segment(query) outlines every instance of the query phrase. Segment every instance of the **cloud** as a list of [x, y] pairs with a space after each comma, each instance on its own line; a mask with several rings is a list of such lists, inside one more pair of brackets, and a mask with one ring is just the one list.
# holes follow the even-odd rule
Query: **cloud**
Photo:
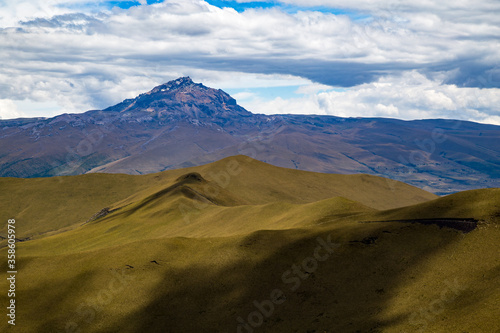
[[428, 118], [442, 118], [469, 119], [482, 122], [489, 117], [489, 113], [500, 116], [500, 89], [460, 88], [454, 85], [441, 84], [440, 80], [434, 81], [415, 71], [403, 73], [400, 77], [386, 77], [375, 82], [359, 86], [344, 92], [325, 92], [318, 95], [319, 103], [327, 113], [342, 116], [353, 116], [353, 109], [363, 116], [371, 116], [394, 117], [403, 119]]
[[269, 114], [276, 113], [309, 114], [309, 113], [347, 117], [383, 117], [403, 119], [434, 119], [439, 118], [469, 120], [500, 125], [500, 89], [461, 88], [454, 85], [444, 85], [438, 80], [431, 80], [416, 71], [409, 71], [397, 77], [384, 77], [375, 82], [365, 84], [341, 91], [326, 91], [316, 92], [307, 86], [299, 91], [311, 91], [308, 95], [298, 98], [287, 100], [279, 98], [269, 101], [264, 101], [257, 98], [246, 102], [247, 106], [252, 107], [255, 111]]
[[246, 101], [255, 99], [256, 97], [255, 93], [243, 91], [232, 95], [232, 97], [238, 101], [240, 104], [241, 102], [242, 101]]
[[3, 119], [18, 118], [23, 116], [23, 114], [18, 110], [16, 105], [12, 100], [0, 99], [0, 119]]
[[100, 31], [104, 31], [102, 21], [94, 17], [80, 13], [75, 13], [73, 14], [68, 14], [58, 15], [48, 18], [36, 18], [26, 21], [21, 21], [20, 24], [23, 28], [28, 28], [32, 27], [36, 30], [40, 31], [44, 28], [46, 28], [48, 32], [63, 31], [73, 32], [77, 34], [80, 33], [88, 33]]
[[[451, 111], [458, 103], [451, 95], [463, 96], [473, 94], [480, 88], [495, 97], [500, 86], [500, 20], [497, 14], [500, 5], [489, 1], [437, 2], [388, 1], [375, 4], [367, 0], [341, 1], [282, 1], [271, 8], [249, 8], [241, 12], [228, 8], [222, 8], [197, 0], [171, 0], [149, 5], [145, 3], [125, 9], [81, 0], [25, 1], [8, 1], [0, 5], [3, 16], [0, 20], [0, 43], [2, 47], [0, 75], [0, 99], [9, 100], [55, 101], [63, 112], [83, 111], [92, 108], [104, 108], [181, 75], [189, 75], [215, 87], [227, 87], [237, 81], [245, 89], [244, 82], [267, 77], [269, 82], [295, 81], [312, 82], [323, 86], [351, 88], [343, 96], [349, 99], [349, 107], [359, 106], [359, 110], [351, 109], [348, 114], [368, 115], [372, 113], [406, 117], [421, 109], [425, 116], [428, 111], [397, 99], [390, 103], [388, 95], [381, 103], [366, 102], [368, 91], [384, 91], [380, 84], [402, 85], [407, 89], [422, 93], [420, 86], [431, 82], [436, 95], [429, 95], [426, 100], [437, 103], [429, 114], [451, 116], [453, 112], [437, 112], [444, 107]], [[330, 99], [335, 100], [335, 109], [339, 110], [338, 92], [308, 94], [317, 100], [301, 97], [277, 100], [267, 109], [313, 110], [323, 95], [323, 107], [314, 110], [325, 113]], [[455, 112], [478, 120], [496, 116], [496, 106], [486, 101], [480, 108], [470, 107], [476, 114], [458, 108]], [[343, 8], [362, 16], [336, 15], [315, 10], [312, 6]], [[288, 4], [300, 9], [292, 13], [284, 10]], [[453, 101], [446, 107], [447, 98], [441, 99], [443, 94]], [[340, 109], [346, 114], [347, 106]]]

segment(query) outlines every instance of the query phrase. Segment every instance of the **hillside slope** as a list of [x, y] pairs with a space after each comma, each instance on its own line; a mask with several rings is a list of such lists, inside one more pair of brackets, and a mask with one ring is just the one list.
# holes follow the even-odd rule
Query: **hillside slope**
[[[18, 221], [17, 238], [31, 237], [51, 231], [82, 224], [104, 208], [114, 209], [143, 200], [150, 196], [162, 196], [162, 192], [179, 182], [178, 178], [189, 174], [198, 173], [203, 181], [189, 180], [191, 186], [202, 196], [209, 197], [217, 204], [230, 206], [235, 205], [256, 204], [263, 205], [274, 202], [285, 202], [295, 204], [307, 203], [340, 196], [376, 209], [395, 208], [423, 202], [438, 197], [430, 193], [402, 183], [368, 175], [345, 175], [323, 174], [280, 168], [257, 161], [245, 156], [236, 156], [203, 166], [167, 171], [155, 174], [137, 176], [114, 174], [93, 174], [65, 177], [28, 179], [0, 178], [0, 218], [6, 220], [15, 216]], [[200, 209], [188, 201], [184, 209], [186, 214], [199, 214]], [[5, 234], [6, 226], [2, 225], [0, 235]], [[176, 207], [175, 212], [181, 214], [180, 210]]]
[[[414, 187], [371, 176], [324, 175], [278, 168], [240, 155], [203, 166], [142, 176], [114, 175], [92, 175], [47, 179], [27, 179], [15, 192], [11, 186], [11, 203], [25, 202], [9, 212], [8, 218], [22, 216], [16, 223], [20, 230], [64, 229], [17, 244], [16, 314], [18, 319], [16, 327], [0, 321], [0, 331], [9, 332], [222, 332], [499, 332], [500, 254], [498, 250], [500, 235], [500, 189], [487, 189], [458, 193], [440, 198]], [[422, 218], [471, 218], [477, 220], [477, 228], [467, 233], [450, 228], [395, 221]], [[80, 215], [98, 206], [91, 198], [108, 203], [110, 212], [83, 224]], [[42, 194], [59, 202], [59, 212], [50, 205], [44, 211]], [[51, 192], [34, 194], [33, 190], [42, 190], [44, 183]], [[0, 253], [5, 259], [7, 248], [2, 240]], [[65, 213], [71, 217], [66, 224], [58, 221]], [[7, 304], [7, 293], [0, 293], [0, 303]], [[0, 288], [7, 291], [7, 279], [1, 279]], [[0, 269], [7, 272], [6, 261], [1, 261]], [[2, 179], [7, 184], [22, 180]], [[413, 205], [401, 206], [413, 200]]]

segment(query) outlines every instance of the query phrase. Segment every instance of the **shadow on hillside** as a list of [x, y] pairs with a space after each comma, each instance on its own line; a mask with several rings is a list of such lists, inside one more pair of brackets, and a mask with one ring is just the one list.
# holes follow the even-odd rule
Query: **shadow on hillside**
[[[8, 325], [12, 332], [65, 332], [66, 325], [79, 319], [75, 311], [68, 312], [67, 301], [71, 301], [67, 295], [75, 295], [75, 286], [81, 288], [85, 286], [94, 274], [88, 272], [80, 273], [69, 279], [54, 276], [50, 279], [46, 279], [42, 278], [37, 282], [35, 287], [25, 287], [35, 284], [31, 280], [23, 277], [23, 268], [21, 267], [16, 277], [16, 326]], [[80, 328], [86, 328], [79, 322]], [[28, 261], [24, 258], [22, 262], [26, 263]], [[0, 331], [3, 331], [0, 325]]]
[[[155, 286], [155, 299], [142, 309], [123, 318], [118, 318], [112, 327], [121, 332], [331, 332], [381, 332], [386, 327], [409, 320], [411, 311], [398, 317], [383, 317], [382, 313], [393, 300], [398, 288], [416, 278], [414, 267], [423, 263], [463, 236], [460, 232], [447, 229], [439, 230], [436, 226], [405, 225], [394, 223], [381, 226], [362, 224], [331, 230], [301, 231], [262, 231], [249, 235], [237, 245], [247, 258], [224, 267], [207, 267], [200, 263], [195, 267], [179, 270], [169, 270], [164, 277], [164, 282]], [[317, 247], [321, 245], [318, 236], [327, 242], [327, 234], [332, 234], [332, 240], [340, 245], [323, 261], [309, 259], [305, 263], [309, 273], [303, 268], [296, 274], [291, 271], [293, 263], [301, 267], [304, 258], [313, 258]], [[256, 258], [266, 250], [269, 254], [261, 260]], [[323, 260], [328, 252], [321, 250], [318, 254]], [[272, 298], [278, 303], [270, 306]], [[262, 306], [259, 311], [254, 301]], [[238, 329], [239, 321], [244, 323]], [[281, 277], [286, 272], [284, 281]]]

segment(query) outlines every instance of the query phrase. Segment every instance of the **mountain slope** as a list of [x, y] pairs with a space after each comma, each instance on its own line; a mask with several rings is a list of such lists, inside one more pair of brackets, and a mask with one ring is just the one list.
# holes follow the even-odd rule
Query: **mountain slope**
[[[323, 175], [271, 166], [244, 156], [237, 156], [203, 166], [139, 176], [99, 174], [43, 179], [1, 179], [10, 186], [10, 203], [26, 203], [13, 209], [0, 200], [2, 219], [16, 217], [16, 232], [39, 230], [41, 223], [57, 231], [17, 243], [16, 315], [18, 319], [15, 331], [32, 332], [210, 332], [493, 332], [499, 331], [498, 313], [500, 294], [500, 257], [498, 251], [500, 232], [499, 189], [467, 191], [440, 198], [417, 188], [367, 175]], [[479, 221], [475, 229], [467, 233], [434, 225], [381, 221], [444, 217], [449, 218], [473, 218]], [[91, 216], [105, 203], [110, 209], [109, 213], [85, 223], [80, 214]], [[0, 255], [8, 256], [4, 239], [0, 244]], [[47, 202], [56, 200], [62, 208], [58, 212]], [[0, 331], [10, 331], [6, 321], [0, 321]], [[414, 204], [402, 208], [398, 198], [405, 202], [413, 200]], [[7, 294], [1, 293], [0, 303], [8, 303]], [[381, 210], [377, 206], [387, 205], [388, 200], [393, 209]], [[3, 278], [0, 288], [8, 289], [7, 280]], [[71, 228], [64, 228], [64, 212]], [[7, 271], [5, 259], [0, 268]]]
[[500, 127], [461, 121], [438, 120], [404, 121], [392, 119], [342, 118], [332, 116], [266, 115], [252, 114], [241, 107], [225, 92], [194, 83], [190, 78], [180, 78], [157, 87], [146, 93], [101, 111], [95, 110], [80, 114], [67, 114], [48, 119], [32, 119], [0, 120], [0, 177], [38, 177], [81, 174], [91, 172], [142, 174], [205, 164], [230, 156], [241, 154], [279, 166], [319, 172], [351, 174], [364, 173], [396, 179], [438, 194], [445, 194], [461, 190], [489, 187], [500, 187], [500, 150], [497, 143], [500, 138]]
[[[418, 225], [373, 227], [364, 223], [324, 230], [276, 230], [229, 238], [176, 238], [142, 241], [95, 251], [47, 256], [32, 255], [36, 243], [22, 247], [27, 252], [22, 261], [23, 273], [18, 279], [19, 299], [18, 317], [25, 319], [15, 328], [44, 333], [78, 328], [85, 332], [179, 332], [238, 332], [239, 318], [248, 323], [250, 314], [259, 309], [254, 304], [267, 304], [273, 290], [282, 290], [285, 302], [276, 304], [256, 329], [263, 332], [326, 331], [354, 332], [358, 331], [411, 332], [425, 331], [438, 332], [495, 332], [499, 329], [497, 317], [498, 301], [500, 295], [497, 256], [492, 255], [499, 235], [498, 229], [477, 230], [464, 236], [455, 231]], [[294, 264], [300, 266], [305, 258], [312, 257], [320, 236], [325, 241], [330, 233], [338, 248], [309, 275], [301, 268], [304, 279], [298, 278], [300, 285], [294, 291], [295, 280], [283, 282], [282, 277]], [[368, 237], [378, 237], [375, 244], [369, 245], [356, 242]], [[48, 309], [40, 316], [40, 307]], [[5, 301], [7, 296], [1, 295], [0, 300]]]
[[500, 189], [494, 188], [492, 189], [486, 189], [466, 191], [457, 193], [418, 204], [386, 211], [380, 214], [382, 216], [387, 219], [419, 219], [442, 218], [465, 218], [474, 217], [478, 219], [494, 219], [500, 217]]

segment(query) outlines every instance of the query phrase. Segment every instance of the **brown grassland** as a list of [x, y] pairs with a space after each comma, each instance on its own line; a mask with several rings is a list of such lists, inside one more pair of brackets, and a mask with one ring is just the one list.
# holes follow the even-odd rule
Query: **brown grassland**
[[[441, 197], [403, 183], [375, 176], [323, 174], [275, 167], [243, 156], [235, 156], [206, 165], [145, 175], [98, 174], [34, 179], [0, 178], [0, 236], [6, 236], [6, 221], [15, 217], [17, 243], [16, 326], [8, 325], [5, 317], [0, 323], [0, 332], [384, 332], [500, 332], [500, 189], [485, 189], [461, 192]], [[426, 225], [404, 221], [416, 219], [473, 219], [478, 221], [475, 229], [468, 233], [435, 224]], [[0, 304], [8, 304], [6, 279], [0, 283]], [[1, 240], [0, 256], [7, 258], [6, 240]], [[1, 259], [0, 271], [7, 271], [6, 259]]]

